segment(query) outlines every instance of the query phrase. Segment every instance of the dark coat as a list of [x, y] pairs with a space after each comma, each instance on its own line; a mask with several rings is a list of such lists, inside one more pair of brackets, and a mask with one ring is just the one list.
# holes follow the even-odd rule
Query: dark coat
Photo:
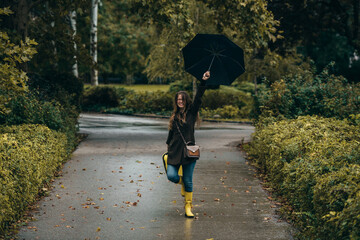
[[205, 85], [205, 81], [201, 81], [201, 83], [198, 87], [196, 95], [193, 102], [189, 107], [187, 111], [186, 118], [186, 123], [180, 124], [177, 118], [174, 119], [172, 127], [169, 131], [168, 137], [166, 143], [168, 146], [168, 164], [173, 165], [184, 165], [191, 162], [197, 159], [189, 159], [184, 157], [184, 149], [185, 145], [176, 125], [176, 122], [186, 142], [190, 142], [195, 143], [194, 128], [197, 116], [201, 103], [201, 99], [206, 89]]

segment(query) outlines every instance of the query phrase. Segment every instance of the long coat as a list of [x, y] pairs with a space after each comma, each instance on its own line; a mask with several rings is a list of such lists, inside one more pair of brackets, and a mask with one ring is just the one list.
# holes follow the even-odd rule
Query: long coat
[[166, 143], [168, 146], [168, 164], [173, 165], [184, 165], [196, 160], [197, 159], [189, 159], [184, 157], [184, 150], [185, 144], [180, 134], [176, 125], [176, 122], [186, 142], [190, 142], [195, 143], [194, 128], [197, 116], [201, 103], [201, 99], [206, 89], [205, 85], [205, 81], [202, 80], [200, 85], [198, 87], [196, 95], [193, 102], [189, 107], [187, 111], [186, 118], [186, 123], [180, 124], [179, 119], [175, 118], [169, 131], [168, 136]]

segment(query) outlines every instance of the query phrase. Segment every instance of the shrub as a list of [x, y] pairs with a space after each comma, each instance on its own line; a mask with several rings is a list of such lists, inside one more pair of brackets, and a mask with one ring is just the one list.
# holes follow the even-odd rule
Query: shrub
[[266, 173], [272, 187], [278, 190], [279, 194], [291, 204], [293, 210], [290, 214], [297, 224], [302, 228], [304, 235], [313, 239], [349, 239], [360, 231], [359, 225], [360, 215], [352, 214], [350, 210], [358, 212], [360, 202], [355, 199], [360, 190], [359, 178], [360, 152], [360, 129], [356, 126], [352, 125], [346, 120], [338, 120], [327, 118], [305, 116], [292, 120], [286, 120], [260, 125], [253, 137], [253, 141], [246, 147], [249, 155], [255, 165]]
[[123, 108], [130, 109], [134, 112], [141, 113], [161, 113], [168, 112], [172, 110], [173, 99], [173, 95], [167, 92], [159, 91], [154, 92], [132, 92], [127, 95], [124, 103]]
[[66, 135], [52, 130], [44, 126], [28, 124], [28, 125], [0, 127], [0, 177], [1, 181], [0, 188], [0, 234], [4, 234], [5, 228], [18, 219], [29, 204], [33, 202], [38, 194], [39, 189], [43, 186], [44, 182], [49, 179], [64, 160], [66, 160], [69, 154], [66, 150], [67, 140]]
[[287, 76], [283, 79], [272, 84], [270, 88], [259, 91], [257, 112], [260, 114], [271, 111], [275, 116], [282, 115], [288, 118], [295, 118], [299, 116], [310, 115], [318, 115], [326, 117], [335, 117], [341, 119], [347, 118], [352, 114], [360, 113], [360, 84], [349, 84], [346, 79], [341, 76], [335, 76], [328, 73], [328, 69], [326, 67], [321, 74], [315, 75], [309, 72], [303, 75], [293, 75]]
[[228, 119], [232, 119], [241, 118], [240, 113], [240, 111], [238, 107], [230, 105], [229, 105], [224, 106], [224, 107], [213, 110], [205, 109], [201, 111], [201, 116], [205, 118], [215, 118], [215, 116], [218, 116], [220, 118]]
[[117, 107], [119, 104], [119, 97], [117, 93], [117, 92], [123, 91], [127, 91], [123, 89], [117, 90], [113, 87], [101, 86], [95, 86], [93, 87], [89, 87], [84, 93], [82, 101], [82, 109], [85, 110], [92, 110], [101, 107], [107, 108], [112, 107]]
[[79, 114], [75, 106], [69, 104], [66, 107], [55, 100], [50, 101], [41, 100], [33, 94], [27, 93], [28, 94], [19, 95], [11, 99], [11, 101], [6, 105], [9, 110], [8, 114], [0, 114], [0, 123], [6, 125], [35, 124], [45, 125], [51, 129], [65, 133], [68, 139], [66, 148], [68, 152], [72, 151], [77, 143], [77, 139], [76, 135], [77, 131], [77, 120]]

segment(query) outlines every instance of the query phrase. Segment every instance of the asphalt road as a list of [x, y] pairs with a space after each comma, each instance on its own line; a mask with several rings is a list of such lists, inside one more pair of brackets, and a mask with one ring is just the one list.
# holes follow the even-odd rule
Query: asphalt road
[[162, 165], [161, 156], [166, 149], [167, 120], [113, 115], [82, 114], [80, 121], [80, 132], [90, 135], [83, 141], [63, 168], [62, 175], [53, 182], [54, 187], [50, 194], [39, 202], [32, 213], [37, 220], [20, 229], [17, 239], [72, 239], [132, 239], [190, 239], [204, 240], [209, 239], [219, 240], [234, 239], [254, 240], [263, 239], [291, 239], [292, 228], [275, 214], [276, 205], [269, 201], [267, 194], [261, 187], [260, 180], [254, 176], [254, 171], [246, 162], [242, 153], [235, 146], [242, 141], [249, 141], [254, 128], [248, 125], [203, 122], [195, 134], [197, 144], [201, 146], [201, 158], [197, 163], [194, 174], [194, 209], [195, 219], [188, 219], [184, 217], [183, 199], [180, 194], [180, 186], [170, 183], [167, 179]]

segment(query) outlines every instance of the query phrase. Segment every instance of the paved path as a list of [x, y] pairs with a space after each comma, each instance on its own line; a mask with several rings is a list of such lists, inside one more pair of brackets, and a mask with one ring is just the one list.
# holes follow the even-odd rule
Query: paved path
[[150, 119], [112, 115], [82, 114], [80, 122], [80, 131], [89, 134], [88, 138], [82, 142], [71, 158], [64, 166], [62, 176], [55, 180], [53, 189], [49, 196], [39, 202], [37, 208], [33, 213], [37, 220], [22, 228], [17, 236], [18, 239], [82, 239], [169, 239], [226, 240], [243, 239], [247, 240], [268, 239], [292, 239], [290, 234], [291, 228], [287, 223], [280, 221], [274, 213], [274, 206], [268, 199], [253, 171], [247, 164], [242, 154], [234, 146], [242, 140], [248, 141], [254, 129], [249, 125], [209, 123], [203, 122], [200, 129], [195, 130], [197, 142], [201, 147], [201, 157], [196, 166], [194, 176], [194, 209], [195, 219], [184, 218], [183, 199], [180, 194], [180, 186], [168, 182], [162, 166], [161, 155], [166, 149], [165, 141], [167, 136], [167, 120]]

